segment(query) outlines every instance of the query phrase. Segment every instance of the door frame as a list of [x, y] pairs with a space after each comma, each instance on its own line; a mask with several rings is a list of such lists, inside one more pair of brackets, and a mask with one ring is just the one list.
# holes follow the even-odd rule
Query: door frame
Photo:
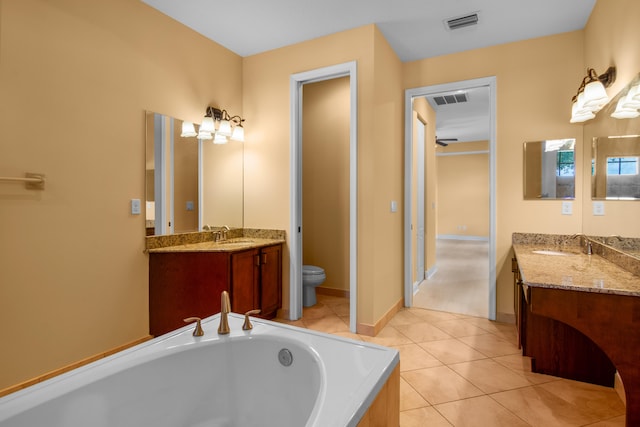
[[411, 220], [412, 205], [411, 196], [413, 190], [412, 173], [412, 166], [413, 156], [412, 151], [413, 101], [415, 97], [425, 96], [436, 93], [467, 89], [479, 87], [488, 87], [490, 92], [489, 109], [490, 132], [489, 149], [489, 161], [490, 211], [489, 228], [490, 232], [489, 241], [489, 272], [488, 319], [496, 320], [496, 183], [496, 106], [497, 82], [495, 76], [487, 77], [409, 89], [405, 90], [405, 209], [404, 242], [404, 303], [406, 307], [412, 307], [413, 290], [411, 270], [412, 269]]
[[357, 119], [358, 115], [357, 102], [357, 61], [348, 62], [290, 75], [290, 110], [291, 118], [290, 163], [290, 198], [290, 219], [290, 279], [289, 312], [290, 320], [296, 320], [302, 317], [302, 165], [302, 88], [304, 84], [317, 82], [346, 76], [350, 77], [350, 108], [349, 193], [350, 204], [349, 213], [349, 267], [350, 311], [350, 331], [356, 333], [357, 307]]

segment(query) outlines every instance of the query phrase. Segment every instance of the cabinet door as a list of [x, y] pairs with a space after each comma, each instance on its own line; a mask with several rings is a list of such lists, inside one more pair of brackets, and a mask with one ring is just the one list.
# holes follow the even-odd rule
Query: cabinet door
[[156, 336], [160, 335], [185, 325], [183, 318], [195, 316], [204, 318], [220, 311], [220, 293], [225, 290], [229, 291], [229, 256], [224, 253], [177, 253], [151, 253], [149, 259], [149, 312], [150, 334]]
[[264, 317], [271, 318], [276, 316], [277, 312], [281, 305], [282, 273], [282, 245], [277, 245], [261, 249], [260, 258], [260, 274], [261, 278], [260, 295], [262, 314]]
[[260, 259], [258, 249], [253, 249], [232, 254], [232, 272], [231, 299], [232, 311], [238, 313], [244, 313], [253, 309], [260, 308], [259, 287], [259, 268]]

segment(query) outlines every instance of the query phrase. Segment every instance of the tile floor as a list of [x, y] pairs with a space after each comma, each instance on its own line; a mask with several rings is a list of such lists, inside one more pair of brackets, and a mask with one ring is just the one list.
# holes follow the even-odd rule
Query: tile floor
[[514, 325], [498, 323], [482, 318], [418, 308], [402, 309], [375, 338], [349, 333], [349, 304], [347, 299], [318, 295], [318, 305], [303, 310], [303, 319], [293, 322], [280, 319], [276, 320], [302, 327], [397, 348], [401, 352], [400, 425], [404, 427], [419, 426], [454, 426], [458, 427], [529, 426], [557, 427], [566, 426], [621, 427], [625, 425], [624, 406], [613, 389], [549, 376], [531, 373], [529, 359], [521, 356], [516, 344], [516, 331]]
[[430, 278], [421, 282], [413, 299], [413, 306], [435, 310], [466, 314], [479, 317], [488, 318], [489, 272], [489, 243], [486, 241], [446, 239], [438, 238], [436, 242], [436, 260], [437, 270]]

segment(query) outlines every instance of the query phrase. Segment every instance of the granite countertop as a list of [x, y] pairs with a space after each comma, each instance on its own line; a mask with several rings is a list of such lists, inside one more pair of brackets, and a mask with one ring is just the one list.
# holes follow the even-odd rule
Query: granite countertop
[[572, 238], [568, 236], [545, 235], [550, 237], [545, 239], [543, 235], [530, 235], [514, 232], [513, 247], [524, 284], [533, 287], [541, 287], [614, 294], [640, 296], [640, 276], [597, 254], [599, 248], [595, 248], [593, 255], [586, 255], [581, 244], [584, 238]]
[[256, 238], [242, 237], [229, 239], [217, 242], [209, 241], [158, 248], [149, 250], [150, 253], [187, 252], [232, 252], [268, 246], [275, 244], [284, 243], [285, 239]]

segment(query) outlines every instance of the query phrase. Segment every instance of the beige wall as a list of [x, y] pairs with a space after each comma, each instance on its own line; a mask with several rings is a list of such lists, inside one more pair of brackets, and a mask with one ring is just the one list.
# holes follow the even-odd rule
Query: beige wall
[[0, 340], [3, 344], [0, 368], [0, 388], [7, 386], [148, 335], [148, 258], [144, 253], [145, 215], [130, 215], [130, 198], [145, 199], [145, 109], [199, 122], [207, 105], [220, 105], [240, 113], [242, 103], [242, 59], [136, 0], [88, 1], [0, 0], [0, 176], [21, 176], [27, 171], [47, 174], [45, 191], [28, 191], [20, 184], [0, 184]]
[[[453, 143], [446, 147], [438, 147], [436, 161], [438, 193], [437, 203], [438, 209], [437, 236], [452, 236], [489, 238], [489, 155], [485, 153], [471, 153], [475, 151], [488, 151], [488, 142], [480, 142]], [[450, 153], [459, 153], [454, 155]]]
[[322, 287], [349, 291], [349, 162], [350, 126], [350, 81], [349, 76], [335, 79], [306, 84], [303, 88], [302, 148], [303, 178], [303, 264], [317, 265], [324, 269], [327, 278]]
[[522, 194], [522, 145], [524, 141], [557, 138], [576, 138], [580, 148], [582, 139], [582, 129], [568, 123], [569, 100], [583, 76], [583, 32], [578, 31], [553, 36], [502, 45], [417, 61], [405, 64], [405, 89], [490, 76], [496, 76], [497, 86], [497, 251], [496, 267], [497, 281], [497, 313], [513, 314], [512, 293], [512, 281], [510, 268], [511, 246], [511, 234], [516, 231], [525, 232], [574, 233], [581, 231], [581, 212], [579, 206], [574, 206], [574, 216], [561, 215], [561, 201], [524, 201]]
[[[599, 73], [603, 73], [611, 64], [617, 67], [617, 80], [606, 90], [610, 96], [614, 96], [630, 81], [640, 73], [640, 26], [636, 20], [640, 13], [640, 3], [636, 0], [598, 0], [585, 29], [585, 67], [592, 67]], [[593, 216], [589, 173], [582, 176], [584, 192], [582, 198], [584, 216], [583, 221], [584, 233], [592, 235], [618, 235], [632, 237], [640, 237], [640, 201], [605, 201], [605, 216]], [[585, 123], [584, 128], [585, 149], [582, 154], [585, 169], [590, 165], [591, 155], [590, 145], [593, 137], [616, 135], [640, 135], [640, 119], [626, 120], [619, 120], [608, 117], [604, 110], [597, 115], [596, 119]]]
[[[378, 321], [390, 307], [402, 298], [402, 213], [389, 213], [389, 201], [396, 200], [401, 204], [403, 191], [402, 164], [402, 65], [377, 28], [370, 25], [291, 46], [244, 58], [243, 79], [245, 119], [253, 124], [252, 131], [247, 127], [248, 141], [245, 145], [245, 226], [290, 229], [290, 160], [289, 79], [292, 74], [350, 61], [357, 61], [358, 95], [358, 275], [358, 324], [371, 325]], [[289, 308], [289, 253], [284, 256], [283, 287], [283, 307]]]

